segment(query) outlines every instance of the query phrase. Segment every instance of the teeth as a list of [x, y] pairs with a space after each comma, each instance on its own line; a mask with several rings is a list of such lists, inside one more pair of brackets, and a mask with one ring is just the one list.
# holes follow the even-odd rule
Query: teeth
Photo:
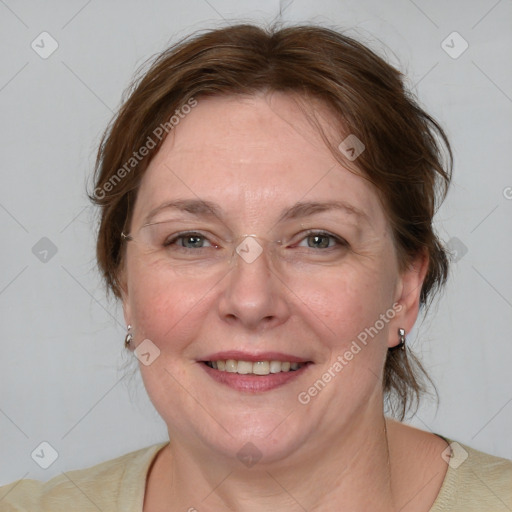
[[266, 361], [262, 361], [260, 362], [256, 362], [252, 364], [252, 372], [257, 375], [268, 375], [270, 372], [270, 362]]
[[225, 366], [225, 371], [227, 372], [236, 373], [237, 371], [237, 361], [233, 360], [227, 360]]
[[260, 361], [256, 362], [244, 361], [230, 360], [207, 361], [206, 364], [211, 367], [220, 371], [225, 371], [231, 373], [236, 373], [245, 375], [249, 374], [264, 375], [293, 371], [300, 369], [304, 364], [304, 363], [273, 361]]
[[253, 373], [253, 363], [245, 361], [238, 361], [237, 368], [237, 373], [242, 374], [246, 374]]
[[270, 373], [279, 373], [281, 370], [281, 361], [270, 361]]
[[270, 364], [270, 373], [277, 373], [281, 372], [281, 369], [282, 365], [280, 361], [271, 361]]

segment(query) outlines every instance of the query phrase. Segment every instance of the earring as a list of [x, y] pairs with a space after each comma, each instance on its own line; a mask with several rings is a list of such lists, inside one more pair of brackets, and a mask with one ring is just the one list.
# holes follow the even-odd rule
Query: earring
[[402, 350], [405, 350], [406, 339], [405, 336], [405, 331], [403, 328], [399, 328], [398, 330], [399, 340], [399, 344], [395, 347], [394, 348]]
[[133, 339], [133, 336], [131, 332], [132, 326], [130, 325], [127, 326], [127, 331], [128, 331], [125, 337], [125, 348], [129, 348], [131, 343]]

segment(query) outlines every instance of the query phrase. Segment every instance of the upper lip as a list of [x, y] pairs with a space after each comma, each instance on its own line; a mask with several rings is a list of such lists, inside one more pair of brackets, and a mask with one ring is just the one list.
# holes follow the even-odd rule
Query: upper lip
[[303, 363], [310, 362], [310, 360], [288, 354], [277, 352], [271, 352], [251, 353], [235, 350], [230, 351], [224, 351], [215, 353], [207, 356], [201, 361], [206, 361], [233, 360], [254, 362], [263, 361], [274, 361]]

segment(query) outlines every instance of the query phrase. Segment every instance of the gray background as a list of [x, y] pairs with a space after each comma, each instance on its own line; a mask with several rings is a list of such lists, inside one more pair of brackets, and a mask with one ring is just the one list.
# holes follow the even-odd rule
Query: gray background
[[[343, 28], [381, 53], [408, 75], [409, 83], [424, 105], [446, 128], [455, 150], [454, 187], [436, 219], [440, 235], [452, 247], [455, 262], [448, 287], [433, 313], [408, 337], [440, 389], [440, 408], [426, 401], [411, 423], [491, 453], [512, 458], [511, 328], [512, 324], [512, 174], [510, 170], [512, 133], [511, 0], [431, 1], [326, 0], [264, 1], [207, 0], [143, 1], [57, 1], [37, 2], [0, 0], [1, 66], [0, 70], [1, 158], [0, 220], [2, 240], [0, 259], [1, 356], [0, 361], [0, 484], [20, 478], [46, 479], [72, 468], [83, 467], [165, 439], [167, 429], [148, 401], [134, 363], [123, 351], [124, 327], [120, 307], [107, 299], [94, 264], [95, 214], [85, 195], [99, 139], [137, 67], [147, 58], [191, 31], [235, 21], [270, 21], [281, 11], [284, 21], [314, 21]], [[44, 440], [58, 452], [57, 460], [45, 471], [30, 456]], [[58, 49], [44, 60], [31, 46], [32, 41], [40, 53], [51, 50], [51, 40], [41, 32], [47, 31], [58, 44]], [[465, 43], [456, 35], [441, 43], [455, 30], [469, 44], [467, 50], [455, 59]]]

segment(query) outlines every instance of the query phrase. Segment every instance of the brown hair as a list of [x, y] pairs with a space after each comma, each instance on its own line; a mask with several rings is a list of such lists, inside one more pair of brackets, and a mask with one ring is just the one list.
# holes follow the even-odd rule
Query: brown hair
[[[211, 95], [253, 94], [268, 91], [280, 91], [295, 94], [306, 106], [308, 99], [321, 100], [340, 123], [340, 140], [350, 132], [365, 144], [366, 150], [352, 163], [323, 135], [336, 158], [369, 180], [377, 187], [393, 230], [401, 269], [422, 250], [429, 256], [428, 270], [421, 292], [421, 305], [428, 305], [434, 293], [446, 281], [448, 270], [447, 255], [433, 229], [432, 220], [437, 206], [445, 197], [451, 177], [452, 153], [444, 131], [416, 102], [404, 86], [402, 74], [361, 43], [336, 31], [316, 26], [301, 26], [265, 29], [251, 25], [239, 25], [209, 31], [186, 39], [161, 53], [125, 94], [122, 105], [103, 136], [97, 156], [94, 191], [90, 199], [102, 209], [97, 242], [97, 259], [107, 286], [117, 298], [121, 296], [120, 270], [122, 266], [123, 247], [120, 234], [129, 224], [140, 180], [167, 134], [198, 98]], [[392, 409], [403, 419], [412, 399], [417, 403], [424, 386], [425, 372], [415, 357], [401, 350], [389, 350], [385, 366], [383, 387]]]

